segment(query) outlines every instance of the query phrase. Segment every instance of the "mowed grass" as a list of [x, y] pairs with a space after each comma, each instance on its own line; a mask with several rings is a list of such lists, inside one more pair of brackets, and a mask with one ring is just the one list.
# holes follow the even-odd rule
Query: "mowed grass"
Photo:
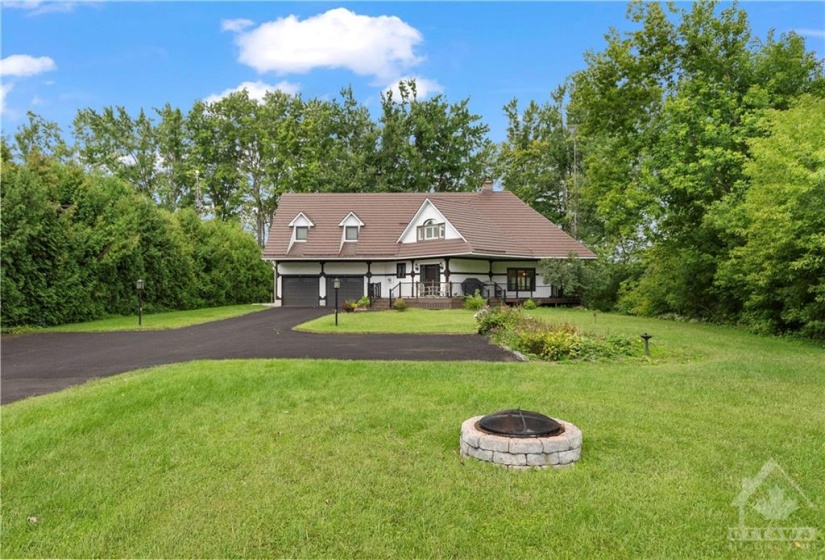
[[101, 332], [175, 329], [243, 315], [269, 309], [265, 306], [253, 304], [238, 305], [151, 314], [142, 314], [142, 326], [138, 326], [138, 316], [114, 316], [99, 320], [82, 323], [69, 324], [33, 330], [32, 332]]
[[[822, 558], [825, 538], [823, 463], [825, 439], [825, 350], [799, 342], [759, 337], [724, 328], [599, 315], [596, 328], [652, 332], [658, 345], [686, 348], [686, 359], [645, 364], [445, 363], [253, 360], [187, 363], [130, 373], [2, 407], [2, 549], [4, 557], [282, 557], [387, 558], [410, 557], [519, 558], [760, 557]], [[514, 472], [458, 456], [458, 429], [467, 417], [513, 407], [537, 410], [575, 423], [584, 432], [583, 460], [569, 470]], [[775, 459], [811, 501], [813, 508], [777, 477], [764, 486], [779, 485], [800, 508], [774, 526], [818, 527], [817, 542], [731, 543], [726, 534], [740, 519], [732, 503], [746, 477], [754, 477], [769, 458]], [[745, 514], [750, 527], [770, 524], [750, 507]], [[573, 312], [573, 319], [594, 321], [586, 314]]]
[[322, 333], [386, 333], [405, 334], [428, 333], [455, 334], [470, 334], [476, 332], [474, 313], [466, 310], [429, 310], [412, 308], [402, 312], [396, 311], [376, 311], [347, 313], [339, 312], [337, 327], [334, 314], [326, 315], [298, 326], [293, 330]]

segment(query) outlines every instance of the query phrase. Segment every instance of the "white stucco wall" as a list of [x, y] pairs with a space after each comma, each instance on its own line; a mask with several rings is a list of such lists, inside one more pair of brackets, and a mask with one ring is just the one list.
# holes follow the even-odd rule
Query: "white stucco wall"
[[[370, 269], [373, 275], [371, 279], [367, 279], [367, 262], [327, 262], [324, 267], [326, 277], [364, 275], [364, 293], [368, 293], [369, 282], [381, 284], [381, 297], [388, 297], [392, 288], [394, 297], [414, 298], [417, 291], [412, 281], [421, 282], [422, 265], [437, 264], [441, 267], [440, 282], [446, 283], [446, 260], [434, 258], [412, 261], [380, 261], [372, 262]], [[485, 284], [490, 282], [489, 271], [489, 261], [485, 259], [472, 259], [452, 258], [449, 262], [451, 290], [452, 296], [464, 296], [460, 283], [469, 278], [476, 278]], [[536, 289], [532, 293], [519, 291], [518, 297], [552, 297], [552, 288], [545, 285], [537, 261], [493, 261], [493, 281], [506, 291], [507, 287], [507, 269], [512, 268], [536, 268]], [[320, 275], [321, 267], [319, 262], [289, 262], [278, 264], [278, 294], [282, 294], [281, 275]], [[406, 264], [407, 274], [405, 278], [396, 277], [397, 264], [401, 262]], [[322, 299], [326, 294], [326, 281], [324, 277], [319, 277], [319, 294]], [[507, 297], [516, 297], [516, 291], [507, 291]], [[319, 304], [324, 306], [325, 300], [321, 299]], [[280, 305], [281, 300], [276, 300], [275, 305]]]

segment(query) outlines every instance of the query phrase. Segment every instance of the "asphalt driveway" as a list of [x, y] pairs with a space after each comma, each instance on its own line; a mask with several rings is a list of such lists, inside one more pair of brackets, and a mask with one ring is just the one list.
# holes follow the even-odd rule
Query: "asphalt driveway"
[[477, 335], [402, 335], [314, 334], [291, 331], [292, 327], [330, 312], [326, 309], [275, 308], [243, 316], [175, 330], [163, 331], [97, 333], [49, 333], [3, 336], [0, 351], [0, 401], [5, 404], [31, 396], [55, 392], [97, 377], [104, 377], [151, 366], [204, 359], [294, 358], [359, 360], [514, 361], [513, 356]]

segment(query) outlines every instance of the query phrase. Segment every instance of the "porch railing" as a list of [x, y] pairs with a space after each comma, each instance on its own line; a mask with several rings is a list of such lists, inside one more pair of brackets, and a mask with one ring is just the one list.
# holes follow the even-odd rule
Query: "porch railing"
[[[460, 282], [399, 282], [389, 290], [389, 304], [391, 308], [396, 298], [462, 297], [469, 294], [465, 294]], [[510, 290], [496, 282], [486, 282], [481, 286], [480, 293], [484, 298], [494, 298], [504, 301], [518, 301], [530, 298], [551, 299], [568, 299], [558, 288], [547, 285], [537, 285], [532, 289], [516, 289]]]

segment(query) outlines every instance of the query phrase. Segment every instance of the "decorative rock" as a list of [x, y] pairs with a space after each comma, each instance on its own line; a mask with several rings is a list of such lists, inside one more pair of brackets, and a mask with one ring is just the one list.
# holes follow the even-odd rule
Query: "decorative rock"
[[546, 466], [548, 463], [548, 456], [542, 453], [530, 453], [526, 455], [527, 465], [537, 467], [542, 466]]
[[495, 436], [479, 437], [479, 447], [485, 449], [497, 452], [509, 452], [509, 442], [510, 438]]
[[487, 461], [492, 461], [494, 452], [492, 451], [482, 449], [478, 448], [472, 448], [471, 446], [469, 456], [473, 457], [480, 460]]
[[566, 464], [571, 463], [577, 461], [580, 457], [580, 448], [559, 453], [559, 464]]
[[514, 454], [498, 452], [493, 452], [493, 462], [498, 464], [507, 465], [519, 465], [526, 466], [527, 464], [526, 456], [522, 454]]
[[509, 444], [508, 453], [543, 453], [543, 445], [539, 438], [509, 438]]

